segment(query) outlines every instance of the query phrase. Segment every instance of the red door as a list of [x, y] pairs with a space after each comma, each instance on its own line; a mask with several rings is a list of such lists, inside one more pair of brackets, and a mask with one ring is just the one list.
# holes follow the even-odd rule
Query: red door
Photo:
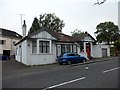
[[90, 47], [90, 43], [86, 43], [86, 48], [87, 56], [90, 57], [91, 48]]

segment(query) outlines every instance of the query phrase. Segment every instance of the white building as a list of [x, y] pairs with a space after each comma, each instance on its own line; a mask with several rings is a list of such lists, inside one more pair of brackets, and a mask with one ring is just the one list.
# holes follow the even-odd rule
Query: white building
[[59, 33], [51, 31], [46, 28], [44, 28], [39, 30], [35, 32], [34, 32], [29, 35], [25, 37], [20, 41], [17, 43], [16, 44], [16, 60], [24, 64], [29, 65], [34, 65], [51, 64], [56, 62], [57, 55], [58, 57], [61, 53], [70, 52], [75, 52], [84, 56], [87, 57], [87, 54], [95, 58], [107, 56], [110, 56], [109, 47], [106, 45], [96, 45], [96, 41], [95, 40], [90, 34], [86, 33], [84, 35], [80, 36], [73, 37], [62, 33]]
[[17, 33], [13, 31], [1, 28], [0, 29], [0, 55], [14, 56], [15, 56], [15, 48], [14, 44], [21, 40], [22, 38], [22, 36]]

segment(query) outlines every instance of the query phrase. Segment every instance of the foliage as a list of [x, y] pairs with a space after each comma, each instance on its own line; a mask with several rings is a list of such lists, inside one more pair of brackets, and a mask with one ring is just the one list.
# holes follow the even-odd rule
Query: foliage
[[115, 47], [110, 47], [110, 54], [111, 56], [115, 56]]
[[114, 45], [116, 49], [116, 50], [120, 51], [120, 40], [116, 40], [118, 41], [115, 41]]
[[108, 43], [109, 44], [111, 43], [109, 42], [114, 42], [119, 39], [120, 35], [119, 33], [119, 29], [117, 25], [116, 25], [112, 22], [108, 21], [110, 22], [99, 23], [101, 24], [97, 25], [96, 29], [98, 30], [94, 33], [97, 34], [96, 40], [97, 39], [99, 41], [103, 41]]
[[33, 32], [34, 31], [36, 31], [40, 29], [39, 22], [39, 21], [36, 16], [33, 21], [32, 25], [28, 33], [29, 34]]
[[46, 27], [50, 30], [58, 32], [61, 32], [63, 27], [66, 25], [64, 24], [63, 20], [59, 20], [61, 19], [54, 14], [48, 14], [44, 13], [46, 14], [41, 14], [38, 21], [37, 17], [36, 19], [35, 17], [34, 20], [29, 32], [29, 33], [33, 33], [32, 32], [40, 29], [44, 27]]
[[84, 34], [85, 33], [80, 30], [77, 29], [72, 32], [71, 33], [73, 37], [75, 36]]

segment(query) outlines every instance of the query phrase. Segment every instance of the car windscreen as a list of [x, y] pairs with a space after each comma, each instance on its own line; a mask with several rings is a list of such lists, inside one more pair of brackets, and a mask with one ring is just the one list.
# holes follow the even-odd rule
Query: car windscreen
[[67, 54], [67, 56], [75, 56], [75, 54]]

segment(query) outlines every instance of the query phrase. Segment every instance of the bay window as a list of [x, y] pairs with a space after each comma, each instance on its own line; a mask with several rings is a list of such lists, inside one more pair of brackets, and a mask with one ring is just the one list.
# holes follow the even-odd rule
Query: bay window
[[39, 41], [39, 53], [50, 53], [50, 42], [48, 41]]
[[32, 53], [36, 53], [39, 54], [44, 53], [42, 54], [47, 53], [51, 53], [50, 50], [50, 48], [51, 44], [49, 43], [51, 43], [49, 39], [48, 41], [46, 40], [42, 40], [38, 39], [40, 40], [32, 41]]

